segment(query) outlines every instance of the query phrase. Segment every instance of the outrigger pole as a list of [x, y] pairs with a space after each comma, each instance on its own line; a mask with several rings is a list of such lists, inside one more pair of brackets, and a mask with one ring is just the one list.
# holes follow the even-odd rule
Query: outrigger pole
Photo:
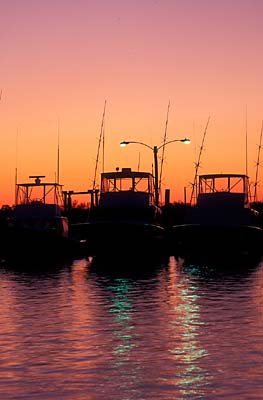
[[245, 115], [245, 155], [246, 159], [245, 161], [246, 165], [245, 166], [246, 172], [246, 176], [248, 176], [248, 137], [247, 120], [247, 106], [246, 104]]
[[158, 190], [160, 194], [161, 191], [162, 176], [163, 168], [164, 156], [165, 150], [165, 146], [167, 139], [167, 133], [168, 121], [170, 105], [170, 99], [169, 101], [167, 111], [166, 121], [165, 126], [165, 131], [163, 141], [162, 155], [161, 161], [160, 172], [159, 185]]
[[254, 202], [258, 201], [257, 200], [257, 193], [258, 177], [258, 173], [260, 162], [260, 154], [262, 146], [261, 143], [262, 143], [263, 127], [263, 119], [262, 122], [260, 136], [260, 141], [258, 147], [258, 153], [256, 165], [256, 172], [254, 188]]
[[197, 190], [197, 183], [198, 173], [200, 165], [201, 160], [201, 156], [204, 146], [204, 142], [207, 131], [208, 125], [210, 120], [210, 116], [209, 115], [207, 122], [203, 135], [202, 141], [201, 145], [197, 162], [195, 164], [195, 172], [194, 181], [192, 185], [192, 191], [190, 200], [190, 204], [192, 204], [192, 199], [193, 201], [194, 194]]
[[106, 101], [105, 99], [104, 106], [103, 114], [102, 118], [100, 134], [99, 142], [97, 152], [96, 162], [94, 175], [93, 184], [93, 190], [95, 190], [96, 184], [96, 180], [98, 164], [100, 151], [101, 141], [103, 141], [103, 171], [104, 169], [104, 133], [105, 115], [106, 105]]

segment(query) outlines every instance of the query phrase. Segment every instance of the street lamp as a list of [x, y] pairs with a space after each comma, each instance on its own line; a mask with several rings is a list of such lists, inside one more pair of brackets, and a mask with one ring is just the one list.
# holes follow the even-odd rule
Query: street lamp
[[120, 144], [121, 147], [125, 147], [129, 144], [139, 144], [149, 148], [153, 151], [154, 163], [154, 184], [155, 198], [155, 202], [156, 206], [159, 206], [159, 197], [158, 176], [158, 151], [162, 148], [171, 143], [176, 142], [182, 142], [186, 144], [190, 144], [191, 140], [187, 138], [183, 138], [185, 139], [176, 139], [166, 142], [158, 147], [159, 146], [153, 146], [153, 147], [145, 143], [137, 141], [122, 141]]

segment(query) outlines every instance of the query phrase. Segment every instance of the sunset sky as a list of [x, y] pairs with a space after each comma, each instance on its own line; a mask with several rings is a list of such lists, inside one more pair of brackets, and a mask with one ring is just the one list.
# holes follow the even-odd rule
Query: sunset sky
[[[150, 146], [161, 145], [164, 137], [168, 105], [170, 101], [167, 129], [167, 140], [189, 137], [192, 144], [172, 143], [166, 146], [163, 168], [163, 189], [170, 188], [172, 201], [182, 201], [185, 187], [189, 197], [195, 173], [195, 165], [206, 125], [209, 119], [199, 173], [246, 173], [246, 138], [247, 134], [248, 173], [253, 188], [263, 114], [263, 22], [263, 2], [258, 0], [45, 0], [0, 0], [0, 89], [2, 94], [0, 104], [0, 136], [1, 144], [0, 205], [14, 203], [16, 167], [18, 174], [18, 182], [27, 181], [29, 175], [46, 175], [48, 182], [56, 179], [58, 132], [60, 139], [60, 181], [66, 190], [83, 191], [92, 188], [105, 100], [105, 172], [125, 167], [151, 172], [153, 155], [149, 148], [133, 144], [121, 149], [119, 142], [123, 140], [142, 141]], [[258, 200], [263, 201], [263, 170], [259, 167]], [[98, 185], [102, 164], [101, 154], [97, 177]]]

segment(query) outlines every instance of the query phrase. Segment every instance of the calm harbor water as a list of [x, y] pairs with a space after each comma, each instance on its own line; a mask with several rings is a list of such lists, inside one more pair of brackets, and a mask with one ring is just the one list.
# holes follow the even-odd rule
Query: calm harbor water
[[29, 263], [7, 265], [3, 260], [0, 269], [1, 300], [0, 305], [0, 399], [87, 400], [107, 399], [111, 400], [150, 399], [263, 399], [263, 263], [248, 264], [230, 271], [226, 268], [188, 265], [171, 257], [165, 261], [136, 260], [127, 264], [125, 259], [118, 262], [118, 269], [130, 271], [137, 267], [134, 273], [114, 272], [114, 257], [102, 265], [83, 259], [60, 263], [46, 262], [43, 266], [37, 258]]

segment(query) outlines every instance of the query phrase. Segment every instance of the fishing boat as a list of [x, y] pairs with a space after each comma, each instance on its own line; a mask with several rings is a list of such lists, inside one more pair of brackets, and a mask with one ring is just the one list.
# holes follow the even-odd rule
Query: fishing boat
[[182, 224], [174, 225], [171, 230], [171, 242], [173, 251], [184, 256], [197, 255], [205, 256], [210, 255], [217, 257], [221, 255], [237, 257], [235, 256], [255, 255], [261, 253], [263, 241], [262, 228], [262, 219], [259, 213], [250, 206], [249, 195], [249, 179], [247, 175], [243, 174], [208, 174], [206, 175], [199, 175], [196, 202], [196, 204], [188, 208], [186, 211], [184, 220]]
[[165, 241], [165, 229], [161, 226], [160, 221], [161, 213], [160, 208], [155, 205], [154, 192], [154, 178], [152, 174], [147, 172], [133, 171], [129, 168], [122, 168], [121, 172], [117, 167], [116, 171], [101, 173], [101, 181], [98, 205], [91, 208], [88, 222], [71, 225], [72, 236], [85, 246], [86, 252], [91, 256], [102, 257], [107, 258], [119, 256], [124, 256], [128, 259], [132, 257], [144, 254], [148, 256], [162, 252]]
[[51, 252], [53, 254], [59, 252], [64, 251], [68, 242], [68, 218], [63, 213], [63, 200], [62, 185], [56, 182], [49, 182], [43, 181], [45, 175], [35, 175], [28, 178], [35, 180], [29, 182], [16, 184], [16, 196], [14, 209], [9, 231], [9, 241], [12, 251], [18, 255], [22, 253], [26, 255], [37, 254], [44, 255]]

